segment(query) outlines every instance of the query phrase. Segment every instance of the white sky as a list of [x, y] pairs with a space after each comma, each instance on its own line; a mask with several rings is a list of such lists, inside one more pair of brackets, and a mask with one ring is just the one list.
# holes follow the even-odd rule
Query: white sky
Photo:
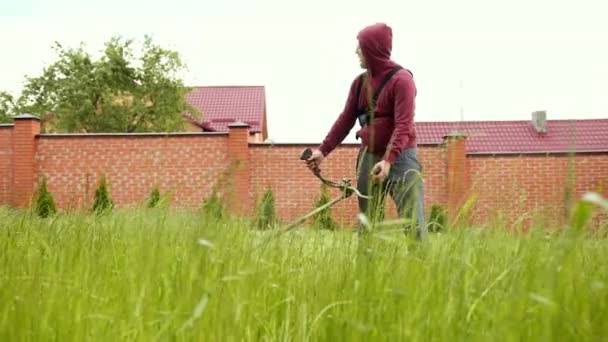
[[[92, 53], [101, 50], [104, 42], [114, 35], [140, 39], [146, 34], [152, 35], [156, 43], [178, 51], [189, 67], [184, 77], [186, 85], [265, 85], [270, 137], [277, 142], [319, 142], [343, 107], [350, 82], [360, 71], [355, 53], [357, 31], [369, 24], [386, 21], [393, 29], [393, 59], [413, 71], [418, 88], [416, 121], [455, 121], [461, 119], [461, 107], [465, 120], [528, 120], [534, 110], [548, 110], [548, 119], [608, 118], [608, 19], [608, 2], [599, 0], [515, 0], [503, 1], [481, 0], [429, 0], [423, 1], [387, 0], [348, 1], [314, 0], [291, 1], [283, 0], [180, 0], [166, 1], [0, 0], [0, 90], [19, 93], [25, 74], [35, 76], [56, 57], [50, 48], [55, 40], [74, 48], [81, 40]], [[354, 141], [351, 134], [347, 141]]]

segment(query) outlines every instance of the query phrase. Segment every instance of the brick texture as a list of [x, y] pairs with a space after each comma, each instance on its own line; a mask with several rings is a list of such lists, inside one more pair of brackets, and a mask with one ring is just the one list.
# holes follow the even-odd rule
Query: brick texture
[[475, 221], [482, 222], [493, 219], [500, 215], [510, 221], [525, 219], [524, 215], [533, 215], [537, 213], [543, 213], [545, 217], [551, 218], [556, 223], [563, 222], [568, 204], [568, 199], [577, 200], [587, 191], [596, 191], [608, 198], [608, 153], [598, 153], [596, 154], [581, 154], [571, 157], [565, 154], [533, 155], [503, 155], [469, 156], [469, 161], [471, 180], [471, 193], [477, 196], [475, 208]]
[[11, 205], [18, 207], [25, 207], [30, 205], [34, 192], [35, 167], [34, 162], [34, 158], [37, 150], [36, 143], [36, 137], [40, 132], [40, 121], [34, 118], [16, 119], [12, 136], [12, 168], [13, 172], [12, 179], [12, 187], [11, 192], [12, 196]]
[[0, 205], [5, 204], [9, 204], [13, 201], [11, 197], [13, 177], [12, 170], [12, 142], [13, 126], [7, 126], [0, 126]]
[[90, 207], [100, 177], [105, 174], [109, 183], [111, 194], [117, 206], [136, 206], [144, 203], [154, 186], [158, 185], [162, 193], [171, 192], [174, 205], [180, 207], [198, 207], [210, 192], [213, 185], [227, 166], [227, 135], [214, 135], [196, 134], [194, 135], [124, 135], [104, 136], [99, 135], [77, 136], [62, 136], [40, 135], [36, 158], [36, 176], [46, 175], [48, 182], [48, 186], [60, 207], [73, 208]]
[[234, 213], [241, 215], [248, 215], [252, 214], [252, 206], [251, 179], [250, 156], [249, 145], [248, 141], [249, 137], [249, 130], [247, 125], [237, 125], [237, 127], [229, 127], [228, 151], [228, 158], [230, 167], [229, 182], [227, 190], [227, 203], [230, 210]]
[[[321, 183], [306, 167], [303, 161], [299, 159], [301, 152], [311, 145], [297, 144], [284, 145], [251, 145], [252, 175], [252, 189], [254, 196], [258, 200], [267, 188], [271, 187], [275, 196], [276, 209], [280, 217], [286, 220], [291, 220], [312, 210], [320, 194]], [[445, 149], [436, 145], [420, 147], [419, 156], [422, 163], [426, 188], [425, 202], [427, 209], [434, 203], [445, 205], [446, 200], [445, 179]], [[353, 185], [356, 184], [355, 173], [355, 165], [359, 146], [346, 144], [340, 146], [329, 155], [323, 162], [321, 166], [322, 174], [325, 178], [338, 181], [344, 178], [350, 178]], [[353, 196], [332, 207], [332, 211], [338, 222], [344, 225], [350, 225], [355, 223], [358, 210], [356, 197]], [[396, 217], [395, 207], [391, 200], [387, 200], [387, 217], [392, 218]], [[330, 197], [340, 196], [338, 190], [330, 190]]]
[[459, 210], [464, 204], [466, 200], [469, 187], [470, 178], [468, 161], [466, 154], [466, 141], [464, 136], [451, 136], [446, 139], [447, 150], [446, 169], [446, 177], [447, 195], [448, 201], [447, 206], [448, 212], [451, 218], [455, 217]]
[[425, 200], [425, 210], [429, 211], [432, 205], [437, 204], [445, 206], [448, 201], [448, 196], [447, 179], [446, 175], [447, 171], [447, 150], [445, 145], [427, 145], [425, 146], [419, 146], [419, 158], [423, 168]]
[[[320, 183], [305, 166], [299, 157], [304, 148], [315, 146], [310, 144], [249, 144], [247, 127], [232, 127], [230, 133], [143, 134], [37, 135], [36, 120], [20, 120], [16, 126], [0, 126], [0, 205], [27, 205], [41, 176], [45, 176], [59, 208], [90, 208], [99, 179], [103, 174], [107, 177], [114, 202], [121, 207], [131, 207], [143, 204], [154, 186], [158, 185], [163, 193], [171, 192], [174, 207], [196, 208], [210, 194], [221, 175], [228, 174], [233, 196], [228, 198], [230, 209], [239, 214], [252, 214], [257, 201], [268, 186], [273, 189], [277, 212], [284, 223], [312, 210], [320, 192]], [[457, 210], [470, 195], [478, 197], [470, 216], [475, 222], [485, 222], [498, 217], [507, 217], [514, 221], [522, 220], [540, 210], [560, 223], [570, 203], [588, 191], [598, 191], [608, 198], [608, 153], [562, 154], [508, 154], [488, 155], [466, 154], [466, 139], [448, 139], [444, 144], [422, 145], [419, 149], [425, 184], [425, 205], [428, 212], [435, 203]], [[356, 144], [345, 144], [338, 147], [321, 165], [323, 175], [332, 181], [350, 177], [355, 184], [355, 164], [358, 148]], [[355, 224], [358, 205], [354, 196], [331, 208], [335, 217], [344, 226]], [[387, 217], [396, 218], [394, 204], [389, 199]], [[225, 173], [236, 160], [239, 166], [232, 172]], [[339, 196], [338, 191], [330, 190], [330, 196]]]

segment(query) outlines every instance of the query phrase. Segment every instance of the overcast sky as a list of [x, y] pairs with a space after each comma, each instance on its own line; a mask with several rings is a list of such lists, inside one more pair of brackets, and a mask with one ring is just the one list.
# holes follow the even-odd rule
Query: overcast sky
[[361, 71], [355, 53], [357, 32], [366, 25], [384, 21], [394, 29], [393, 59], [413, 71], [418, 88], [416, 121], [499, 120], [528, 120], [534, 110], [548, 110], [548, 119], [608, 118], [608, 5], [602, 0], [515, 0], [503, 1], [481, 0], [408, 1], [400, 0], [337, 1], [323, 0], [290, 1], [284, 0], [180, 0], [166, 1], [0, 0], [0, 89], [18, 94], [25, 75], [37, 76], [45, 65], [56, 58], [51, 48], [55, 40], [72, 47], [84, 41], [89, 52], [101, 51], [104, 42], [114, 35], [140, 39], [146, 34], [152, 35], [156, 43], [178, 51], [189, 67], [183, 77], [187, 85], [264, 85], [266, 90], [270, 138], [277, 142], [317, 142], [323, 138], [344, 104], [350, 83]]

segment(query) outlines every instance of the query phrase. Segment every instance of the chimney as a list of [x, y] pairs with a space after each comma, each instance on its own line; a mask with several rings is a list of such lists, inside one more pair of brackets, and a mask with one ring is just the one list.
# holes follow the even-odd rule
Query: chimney
[[537, 133], [546, 133], [547, 129], [546, 115], [546, 111], [534, 111], [532, 114], [532, 123]]

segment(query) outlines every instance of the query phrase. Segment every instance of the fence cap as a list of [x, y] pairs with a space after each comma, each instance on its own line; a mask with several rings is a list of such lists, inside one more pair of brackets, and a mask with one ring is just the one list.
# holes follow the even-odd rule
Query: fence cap
[[13, 120], [41, 120], [36, 116], [28, 113], [24, 113], [13, 117]]
[[246, 123], [239, 121], [232, 123], [228, 125], [228, 128], [250, 128], [251, 126]]
[[445, 140], [450, 139], [465, 139], [467, 138], [467, 134], [466, 133], [462, 133], [457, 131], [453, 131], [443, 136], [444, 141]]

